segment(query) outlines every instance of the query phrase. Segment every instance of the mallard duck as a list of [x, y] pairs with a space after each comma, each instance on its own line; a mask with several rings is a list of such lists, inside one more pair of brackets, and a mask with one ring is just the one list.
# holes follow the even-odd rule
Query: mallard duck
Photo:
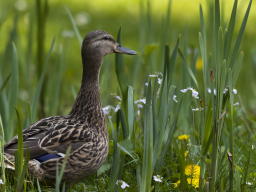
[[[23, 138], [24, 158], [28, 147], [30, 154], [30, 159], [28, 165], [28, 171], [34, 178], [50, 186], [54, 186], [56, 178], [56, 165], [62, 166], [67, 148], [71, 145], [71, 151], [68, 158], [61, 184], [65, 183], [69, 187], [78, 182], [95, 173], [101, 166], [107, 157], [109, 149], [109, 144], [108, 131], [105, 117], [102, 108], [101, 103], [99, 81], [99, 77], [100, 69], [104, 56], [111, 53], [118, 53], [132, 55], [136, 55], [136, 52], [127, 48], [123, 47], [115, 41], [113, 37], [108, 32], [98, 30], [90, 32], [86, 35], [83, 41], [81, 51], [83, 69], [81, 87], [71, 111], [67, 116], [52, 116], [39, 120], [23, 130]], [[4, 145], [4, 154], [12, 163], [5, 161], [6, 168], [14, 170], [14, 151], [18, 149], [18, 137], [17, 135]]]

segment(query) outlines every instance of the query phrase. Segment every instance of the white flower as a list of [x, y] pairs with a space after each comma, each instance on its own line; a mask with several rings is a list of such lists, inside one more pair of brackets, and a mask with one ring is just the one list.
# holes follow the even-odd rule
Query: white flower
[[0, 184], [4, 184], [1, 178], [0, 180]]
[[111, 93], [112, 96], [120, 101], [122, 100], [120, 96], [116, 95], [116, 93]]
[[245, 183], [248, 185], [252, 185], [252, 183], [248, 182]]
[[189, 90], [187, 89], [184, 89], [180, 90], [181, 92], [185, 93]]
[[138, 115], [140, 115], [140, 110], [137, 111]]
[[225, 94], [228, 90], [229, 89], [225, 88], [224, 89], [223, 93]]
[[158, 78], [158, 84], [160, 84], [161, 86], [162, 80], [163, 79]]
[[121, 107], [118, 103], [114, 111], [117, 112], [120, 108]]
[[160, 179], [164, 178], [159, 175], [155, 175], [157, 176], [153, 176], [154, 180], [158, 182], [162, 182], [162, 180]]
[[254, 145], [252, 145], [252, 149], [254, 149]]
[[138, 109], [139, 108], [143, 108], [143, 105], [139, 104], [137, 104]]
[[176, 99], [177, 96], [175, 95], [174, 94], [173, 99], [177, 104], [178, 101]]
[[136, 104], [140, 102], [144, 104], [146, 103], [146, 99], [144, 98], [145, 99], [140, 99], [136, 101], [133, 102]]
[[196, 91], [194, 90], [192, 90], [192, 97], [197, 98], [195, 99], [199, 99], [198, 95], [200, 94]]
[[181, 92], [185, 93], [190, 90], [193, 91], [193, 88], [192, 87], [188, 87], [188, 88], [180, 90]]
[[238, 102], [234, 104], [232, 105], [234, 106], [238, 106], [239, 104], [239, 102]]
[[192, 109], [192, 111], [199, 111], [199, 108], [194, 108], [196, 109]]
[[192, 109], [192, 111], [203, 111], [204, 109], [205, 108], [200, 108], [202, 107], [198, 108]]
[[117, 185], [121, 184], [121, 188], [124, 189], [127, 187], [129, 187], [129, 185], [123, 181], [121, 180], [117, 180], [116, 185]]
[[233, 93], [236, 94], [237, 94], [237, 89], [233, 89]]
[[110, 113], [111, 109], [114, 109], [114, 107], [110, 105], [107, 106], [103, 108], [102, 108], [105, 115], [108, 115]]
[[145, 86], [148, 86], [148, 83], [145, 83]]
[[149, 75], [149, 77], [158, 77], [158, 75]]
[[[209, 88], [207, 88], [208, 93], [211, 93], [211, 89]], [[214, 95], [216, 95], [216, 89], [214, 89]]]

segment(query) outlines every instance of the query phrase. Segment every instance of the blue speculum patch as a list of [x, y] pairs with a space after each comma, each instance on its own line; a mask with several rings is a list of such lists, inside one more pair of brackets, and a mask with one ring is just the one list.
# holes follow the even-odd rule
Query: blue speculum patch
[[58, 155], [50, 154], [47, 154], [43, 155], [35, 159], [41, 162], [44, 162], [50, 159], [60, 158], [59, 157]]

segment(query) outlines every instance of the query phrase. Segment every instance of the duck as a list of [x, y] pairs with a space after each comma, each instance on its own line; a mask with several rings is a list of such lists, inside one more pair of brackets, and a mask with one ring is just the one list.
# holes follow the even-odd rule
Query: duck
[[[87, 34], [83, 40], [81, 50], [82, 64], [83, 68], [81, 86], [78, 94], [71, 111], [68, 115], [62, 116], [52, 116], [44, 118], [32, 124], [23, 131], [23, 145], [24, 159], [28, 147], [30, 155], [28, 166], [28, 172], [34, 179], [47, 186], [55, 187], [56, 177], [56, 171], [57, 163], [60, 168], [63, 165], [66, 151], [70, 146], [71, 150], [68, 157], [61, 183], [61, 187], [65, 182], [66, 189], [92, 175], [97, 172], [108, 156], [109, 146], [109, 140], [107, 124], [101, 103], [99, 80], [99, 75], [104, 56], [113, 53], [132, 55], [137, 55], [135, 51], [124, 47], [117, 43], [110, 33], [100, 30], [95, 30]], [[8, 160], [4, 162], [7, 169], [11, 170], [15, 170], [14, 161], [15, 163], [14, 151], [18, 149], [18, 137], [17, 135], [4, 145], [4, 154]]]

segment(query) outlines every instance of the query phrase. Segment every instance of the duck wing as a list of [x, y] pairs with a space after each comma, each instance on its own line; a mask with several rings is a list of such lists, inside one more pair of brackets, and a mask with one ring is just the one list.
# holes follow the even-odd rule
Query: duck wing
[[[71, 145], [71, 153], [83, 145], [88, 139], [89, 142], [90, 136], [94, 135], [92, 131], [90, 131], [90, 126], [83, 121], [78, 121], [70, 119], [70, 115], [66, 116], [53, 116], [45, 118], [31, 125], [23, 131], [23, 142], [24, 158], [26, 153], [27, 147], [30, 152], [30, 160], [35, 159], [44, 155], [50, 154], [54, 154], [65, 153], [68, 147]], [[4, 152], [14, 156], [14, 151], [18, 149], [18, 137], [17, 135], [4, 145]]]

